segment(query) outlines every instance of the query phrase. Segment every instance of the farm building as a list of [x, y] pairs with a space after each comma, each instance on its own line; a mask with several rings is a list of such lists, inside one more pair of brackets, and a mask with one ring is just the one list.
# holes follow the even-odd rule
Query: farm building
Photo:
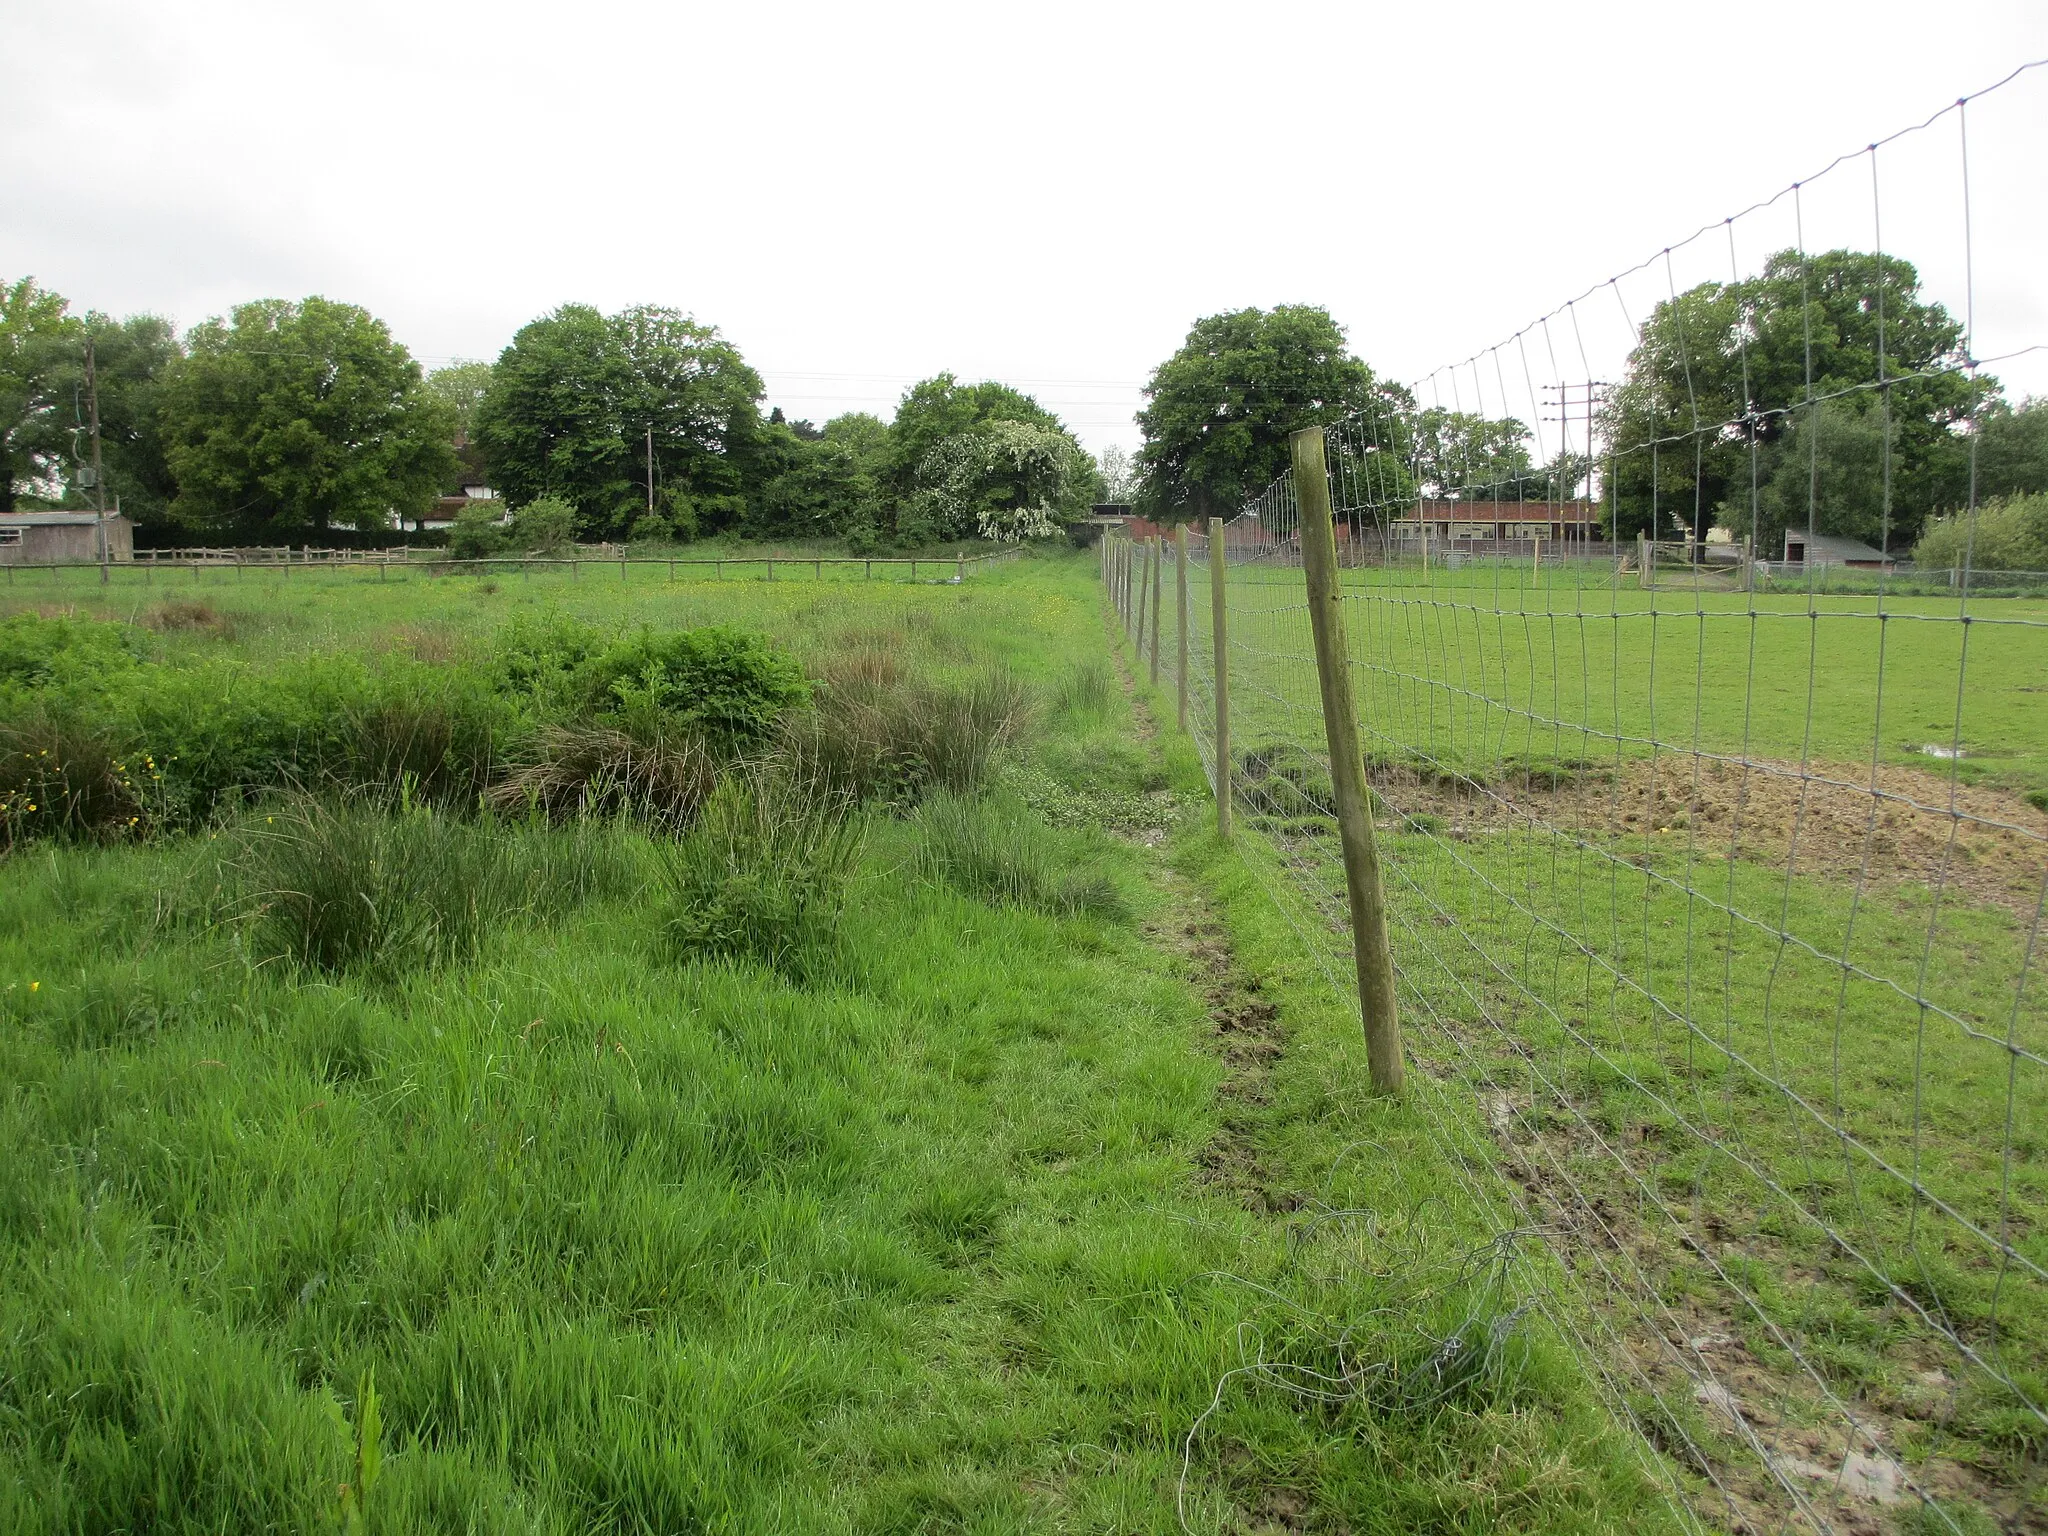
[[1421, 540], [1425, 535], [1436, 544], [1487, 540], [1538, 539], [1548, 542], [1585, 542], [1599, 536], [1594, 503], [1581, 502], [1424, 501], [1392, 520], [1388, 529], [1393, 539]]
[[1890, 572], [1894, 566], [1893, 558], [1860, 541], [1849, 538], [1788, 530], [1785, 535], [1783, 562], [1795, 566], [1841, 566]]
[[[121, 514], [51, 511], [0, 514], [0, 564], [97, 563], [103, 558], [119, 561], [131, 560], [133, 547], [133, 524]], [[101, 547], [102, 525], [106, 542], [104, 552]]]

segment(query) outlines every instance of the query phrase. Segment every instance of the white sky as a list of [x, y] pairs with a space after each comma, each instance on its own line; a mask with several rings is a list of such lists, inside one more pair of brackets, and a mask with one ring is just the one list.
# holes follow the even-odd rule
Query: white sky
[[[186, 326], [248, 298], [318, 293], [368, 306], [426, 363], [495, 355], [521, 323], [563, 302], [672, 304], [722, 328], [767, 377], [770, 402], [817, 420], [850, 408], [889, 414], [906, 383], [943, 369], [1016, 383], [1062, 414], [1092, 448], [1135, 446], [1140, 384], [1199, 315], [1246, 305], [1325, 303], [1375, 369], [1407, 381], [1473, 353], [1684, 236], [2048, 53], [2048, 5], [2038, 0], [1544, 4], [822, 4], [556, 3], [0, 0], [0, 278], [30, 273], [83, 308], [160, 311]], [[1969, 109], [1979, 356], [2048, 342], [2048, 68]], [[1920, 262], [1935, 295], [1962, 308], [1960, 161], [1954, 118], [1880, 156], [1885, 247]], [[1872, 243], [1869, 161], [1857, 159], [1802, 196], [1809, 247]], [[1628, 335], [1612, 293], [1580, 310], [1588, 360], [1531, 361], [1535, 377], [1613, 377]], [[1788, 204], [1735, 226], [1744, 268], [1791, 237]], [[1720, 231], [1674, 259], [1677, 282], [1727, 275], [1727, 237]], [[2048, 392], [2046, 351], [1993, 369], [2020, 389]], [[1638, 319], [1667, 283], [1661, 262], [1622, 290]]]

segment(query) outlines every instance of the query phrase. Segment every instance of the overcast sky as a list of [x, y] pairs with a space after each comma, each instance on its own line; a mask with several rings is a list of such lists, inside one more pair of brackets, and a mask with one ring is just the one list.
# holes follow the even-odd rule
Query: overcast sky
[[[1552, 4], [824, 4], [556, 3], [0, 0], [0, 278], [32, 274], [85, 309], [160, 312], [186, 326], [252, 297], [322, 294], [368, 306], [427, 364], [495, 355], [521, 323], [566, 301], [671, 304], [720, 327], [767, 377], [770, 402], [816, 420], [853, 408], [888, 414], [907, 382], [943, 369], [1017, 383], [1060, 412], [1092, 448], [1135, 445], [1139, 387], [1200, 314], [1293, 301], [1328, 305], [1374, 368], [1407, 381], [1468, 357], [1647, 256], [1653, 267], [1563, 319], [1578, 319], [1586, 356], [1534, 362], [1538, 377], [1611, 377], [1634, 316], [1671, 282], [1728, 275], [1728, 231], [1683, 249], [1665, 272], [1662, 248], [2048, 52], [2048, 5], [2038, 0]], [[2048, 342], [2048, 69], [1972, 105], [1968, 118], [1979, 356]], [[1887, 247], [1920, 262], [1935, 296], [1963, 305], [1961, 159], [1954, 117], [1881, 153], [1875, 206], [1867, 157], [1735, 228], [1738, 268], [1791, 239], [1796, 211], [1811, 247], [1871, 244], [1875, 211]], [[2048, 393], [2048, 352], [1993, 368], [2016, 386]]]

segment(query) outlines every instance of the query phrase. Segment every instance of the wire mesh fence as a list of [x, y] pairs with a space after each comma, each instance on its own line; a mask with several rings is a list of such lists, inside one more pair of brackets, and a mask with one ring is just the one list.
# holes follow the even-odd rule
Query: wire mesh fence
[[[2040, 980], [2048, 836], [2048, 591], [2024, 573], [1975, 567], [2002, 504], [1985, 493], [1986, 421], [2004, 406], [1973, 345], [1970, 264], [1954, 286], [1962, 321], [1903, 386], [1888, 325], [1929, 321], [1887, 261], [1831, 261], [1842, 291], [1826, 349], [1766, 392], [1741, 354], [1777, 323], [1754, 288], [1737, 300], [1675, 287], [1644, 312], [1610, 404], [1561, 423], [1546, 489], [1550, 538], [1481, 537], [1467, 489], [1501, 492], [1484, 464], [1431, 462], [1421, 389], [1325, 430], [1348, 653], [1416, 1102], [1434, 1126], [1449, 1170], [1508, 1225], [1546, 1235], [1516, 1279], [1596, 1375], [1687, 1518], [1718, 1529], [2048, 1529], [2048, 1004]], [[1184, 654], [1155, 594], [1175, 591], [1174, 545], [1112, 539], [1102, 567], [1130, 637], [1189, 699], [1188, 721], [1213, 778], [1226, 781], [1248, 859], [1335, 988], [1353, 988], [1344, 876], [1303, 571], [1301, 505], [1291, 473], [1188, 548], [1202, 594], [1223, 560], [1222, 648], [1206, 601], [1190, 602]], [[1901, 570], [1899, 530], [1945, 526], [1958, 556], [1952, 568]], [[1828, 402], [1853, 402], [1867, 464], [1826, 443]], [[1598, 505], [1604, 540], [1571, 541], [1573, 502]], [[1464, 427], [1468, 446], [1510, 419], [1497, 396]], [[1217, 655], [1227, 660], [1228, 747], [1218, 742]], [[1718, 367], [1738, 392], [1709, 411], [1702, 377]], [[1479, 374], [1520, 353], [1537, 326], [1471, 366]], [[1801, 262], [1779, 254], [1774, 283], [1798, 295]], [[1660, 381], [1691, 379], [1691, 399], [1656, 400]], [[1964, 128], [1962, 102], [1932, 126]]]

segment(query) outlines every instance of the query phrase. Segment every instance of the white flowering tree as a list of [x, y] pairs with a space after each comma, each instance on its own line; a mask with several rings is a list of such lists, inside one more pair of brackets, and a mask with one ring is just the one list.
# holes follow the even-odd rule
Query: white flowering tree
[[996, 420], [939, 441], [918, 465], [914, 501], [919, 521], [935, 529], [951, 529], [956, 537], [971, 530], [988, 540], [1013, 543], [1057, 534], [1062, 518], [1086, 502], [1094, 477], [1092, 462], [1068, 435], [1057, 430], [1023, 422]]

